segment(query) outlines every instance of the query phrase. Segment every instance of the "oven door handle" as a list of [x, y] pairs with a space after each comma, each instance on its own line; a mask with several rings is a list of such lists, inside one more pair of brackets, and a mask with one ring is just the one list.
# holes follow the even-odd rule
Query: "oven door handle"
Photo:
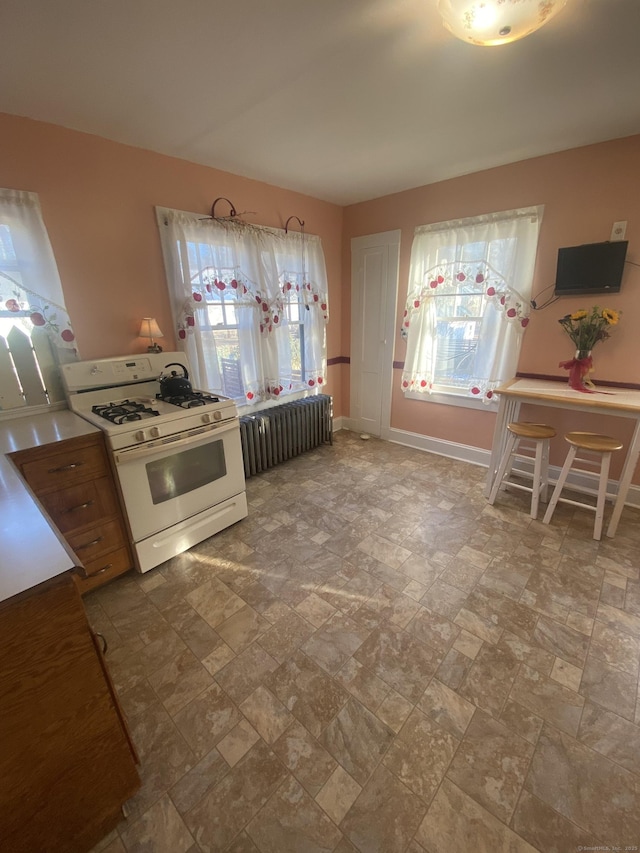
[[234, 418], [232, 421], [221, 424], [214, 424], [203, 427], [198, 427], [182, 434], [185, 437], [177, 438], [172, 440], [162, 439], [136, 447], [115, 451], [113, 455], [116, 465], [140, 459], [157, 454], [162, 451], [193, 444], [195, 439], [213, 434], [220, 435], [230, 431], [239, 430], [239, 420]]

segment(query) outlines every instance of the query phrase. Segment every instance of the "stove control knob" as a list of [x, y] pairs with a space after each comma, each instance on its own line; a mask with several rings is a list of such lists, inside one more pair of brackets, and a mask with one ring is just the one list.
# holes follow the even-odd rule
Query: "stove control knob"
[[222, 416], [222, 413], [219, 411], [215, 411], [213, 414], [213, 416], [214, 420], [218, 421], [221, 420]]
[[138, 430], [135, 434], [135, 439], [139, 441], [144, 441], [146, 437], [145, 434], [146, 433], [142, 430]]
[[156, 426], [152, 427], [151, 426], [150, 433], [151, 437], [156, 438], [160, 437], [161, 433], [160, 428]]
[[211, 423], [212, 418], [211, 417], [211, 413], [203, 413], [202, 417], [201, 418], [202, 422], [205, 424]]

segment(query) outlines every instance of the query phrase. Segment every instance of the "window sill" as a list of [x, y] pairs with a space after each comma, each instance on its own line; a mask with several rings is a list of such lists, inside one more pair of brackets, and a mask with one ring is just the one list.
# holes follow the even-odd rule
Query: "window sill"
[[301, 390], [281, 395], [277, 400], [268, 400], [259, 402], [252, 405], [241, 404], [236, 402], [237, 409], [240, 416], [247, 415], [261, 411], [311, 396], [315, 394], [324, 392], [317, 390], [312, 391], [306, 390]]
[[482, 398], [478, 399], [472, 397], [465, 393], [458, 393], [451, 391], [436, 390], [429, 394], [424, 394], [408, 391], [404, 391], [404, 396], [409, 399], [425, 402], [477, 410], [478, 411], [493, 412], [497, 412], [498, 408], [498, 400], [494, 398], [491, 402], [485, 403]]

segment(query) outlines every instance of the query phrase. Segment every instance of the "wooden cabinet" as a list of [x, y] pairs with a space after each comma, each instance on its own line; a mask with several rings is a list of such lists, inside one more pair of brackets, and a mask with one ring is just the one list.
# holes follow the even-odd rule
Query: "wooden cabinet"
[[140, 784], [135, 764], [135, 756], [108, 673], [91, 632], [78, 592], [68, 572], [0, 604], [0, 848], [8, 853], [51, 853], [88, 851], [121, 820], [121, 805], [136, 792]]
[[102, 432], [76, 437], [14, 453], [11, 458], [51, 519], [77, 556], [79, 564], [85, 569], [86, 577], [76, 575], [76, 582], [82, 594], [131, 569], [134, 564]]

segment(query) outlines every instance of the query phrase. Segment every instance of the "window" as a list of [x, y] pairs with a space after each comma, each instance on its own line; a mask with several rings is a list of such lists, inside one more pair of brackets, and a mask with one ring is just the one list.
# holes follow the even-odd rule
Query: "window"
[[251, 405], [304, 390], [315, 390], [324, 383], [326, 367], [326, 325], [328, 314], [324, 261], [320, 238], [297, 233], [289, 234], [240, 222], [222, 222], [166, 209], [158, 209], [158, 218], [178, 338], [189, 358], [199, 387], [234, 398], [239, 403]]
[[406, 395], [423, 397], [436, 392], [491, 401], [496, 387], [515, 373], [522, 331], [528, 326], [531, 288], [542, 208], [529, 208], [417, 228], [415, 233], [411, 259], [409, 292], [401, 330], [407, 341], [407, 353], [401, 387]]
[[76, 358], [75, 339], [63, 302], [61, 285], [36, 194], [12, 190], [0, 190], [0, 410], [11, 410], [47, 406], [64, 399], [59, 377], [58, 365]]

